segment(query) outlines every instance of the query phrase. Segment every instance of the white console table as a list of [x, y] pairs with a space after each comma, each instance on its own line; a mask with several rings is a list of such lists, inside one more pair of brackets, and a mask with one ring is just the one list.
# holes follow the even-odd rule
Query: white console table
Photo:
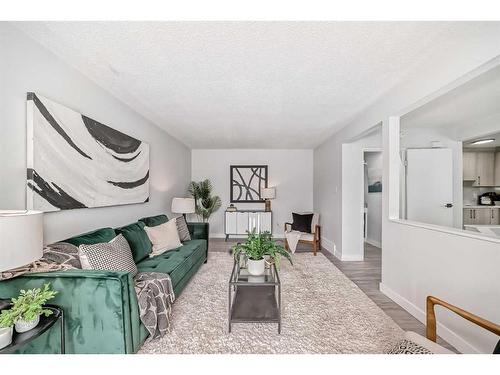
[[241, 210], [239, 211], [225, 211], [225, 228], [226, 242], [230, 235], [245, 235], [255, 229], [256, 232], [262, 232], [267, 231], [272, 233], [272, 211], [254, 210]]

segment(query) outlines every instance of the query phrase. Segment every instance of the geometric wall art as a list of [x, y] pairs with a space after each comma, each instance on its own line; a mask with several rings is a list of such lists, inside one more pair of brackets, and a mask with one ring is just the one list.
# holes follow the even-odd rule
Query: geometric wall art
[[261, 203], [264, 201], [261, 197], [261, 189], [268, 186], [268, 165], [232, 165], [230, 168], [230, 202], [234, 203], [238, 202], [249, 203]]
[[45, 212], [81, 208], [90, 208], [148, 202], [149, 198], [149, 145], [35, 93], [28, 93], [27, 98], [27, 208]]

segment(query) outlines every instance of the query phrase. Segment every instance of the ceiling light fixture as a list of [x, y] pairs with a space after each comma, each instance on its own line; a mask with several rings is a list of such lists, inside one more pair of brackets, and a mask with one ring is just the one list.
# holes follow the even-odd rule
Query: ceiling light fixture
[[496, 140], [494, 138], [490, 138], [488, 139], [483, 139], [472, 142], [471, 145], [480, 145], [493, 142]]

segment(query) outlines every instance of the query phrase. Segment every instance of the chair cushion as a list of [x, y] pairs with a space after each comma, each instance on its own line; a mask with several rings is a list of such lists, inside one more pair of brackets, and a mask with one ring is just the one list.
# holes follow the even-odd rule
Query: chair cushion
[[150, 227], [152, 227], [166, 223], [168, 221], [168, 217], [166, 215], [162, 214], [161, 215], [153, 216], [140, 219], [138, 220], [142, 222], [147, 226]]
[[117, 228], [115, 230], [117, 234], [122, 234], [128, 242], [130, 246], [135, 263], [137, 263], [148, 256], [152, 250], [152, 245], [147, 234], [144, 229], [145, 224], [140, 221], [128, 225], [123, 227]]
[[197, 240], [185, 241], [182, 246], [176, 249], [164, 253], [152, 258], [147, 258], [138, 263], [137, 265], [139, 272], [157, 272], [168, 273], [170, 276], [174, 286], [186, 275], [193, 265], [195, 265], [200, 258], [205, 256], [206, 248], [207, 245], [206, 240], [195, 239]]
[[453, 352], [430, 340], [412, 331], [408, 331], [396, 346], [389, 351], [388, 354], [454, 354]]
[[309, 241], [314, 241], [314, 235], [310, 233], [305, 233], [301, 232], [300, 240]]
[[75, 246], [79, 246], [83, 244], [94, 244], [99, 243], [108, 242], [117, 236], [113, 228], [102, 228], [94, 231], [79, 235], [65, 240], [60, 242], [66, 242], [71, 244]]
[[292, 229], [301, 232], [307, 233], [311, 233], [311, 225], [313, 217], [313, 214], [311, 213], [306, 214], [292, 213], [293, 218]]

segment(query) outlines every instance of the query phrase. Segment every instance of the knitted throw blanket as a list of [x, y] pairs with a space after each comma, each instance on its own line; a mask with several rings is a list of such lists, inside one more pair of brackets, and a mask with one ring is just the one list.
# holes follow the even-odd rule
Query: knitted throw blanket
[[[169, 275], [164, 273], [148, 272], [138, 273], [134, 278], [135, 286], [134, 286], [137, 296], [140, 315], [141, 320], [150, 334], [150, 339], [164, 336], [169, 331], [171, 320], [171, 306], [175, 299], [172, 283]], [[0, 272], [0, 281], [30, 273], [51, 272], [63, 270], [77, 269], [81, 269], [77, 246], [67, 243], [55, 243], [44, 248], [43, 254], [42, 258], [28, 265], [11, 270]]]
[[144, 325], [150, 334], [149, 339], [153, 339], [162, 337], [170, 331], [171, 317], [171, 307], [175, 299], [172, 283], [169, 275], [164, 273], [148, 272], [145, 272], [136, 274], [135, 281], [135, 289], [137, 296], [141, 320]]

